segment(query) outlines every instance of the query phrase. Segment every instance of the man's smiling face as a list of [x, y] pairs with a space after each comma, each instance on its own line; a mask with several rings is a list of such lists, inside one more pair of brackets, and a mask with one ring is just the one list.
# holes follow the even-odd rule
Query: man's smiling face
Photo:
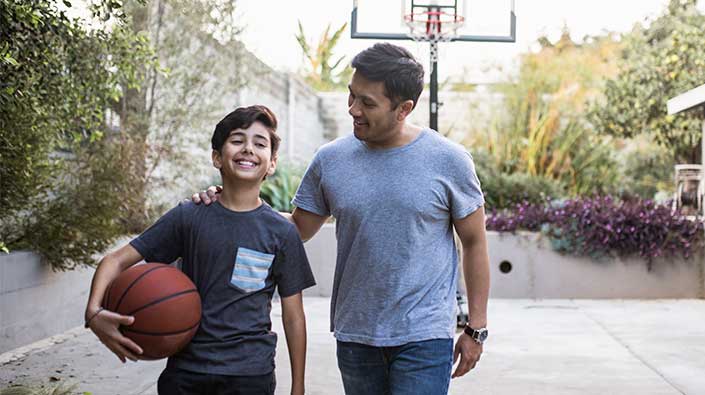
[[360, 140], [372, 145], [384, 145], [398, 130], [398, 107], [385, 94], [384, 82], [370, 81], [356, 71], [353, 75], [349, 88], [349, 96], [348, 100], [349, 112], [353, 119], [354, 136]]

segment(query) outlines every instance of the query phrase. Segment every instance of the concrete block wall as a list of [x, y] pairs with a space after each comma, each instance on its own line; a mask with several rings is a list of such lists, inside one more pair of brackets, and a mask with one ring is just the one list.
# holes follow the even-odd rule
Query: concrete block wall
[[272, 109], [277, 117], [279, 123], [278, 132], [282, 139], [282, 144], [279, 150], [280, 158], [306, 163], [312, 158], [317, 148], [329, 140], [322, 115], [322, 104], [318, 94], [299, 77], [295, 74], [279, 72], [274, 70], [250, 53], [244, 52], [247, 59], [245, 73], [249, 76], [247, 84], [239, 90], [233, 106], [240, 106], [256, 104], [263, 104]]
[[[184, 145], [184, 154], [172, 157], [164, 157], [153, 172], [155, 181], [150, 193], [150, 204], [171, 207], [190, 194], [219, 180], [219, 173], [212, 167], [210, 141], [215, 124], [226, 114], [240, 106], [262, 104], [272, 109], [278, 120], [278, 133], [283, 140], [278, 153], [281, 162], [290, 161], [304, 166], [310, 161], [318, 147], [331, 140], [324, 115], [323, 104], [317, 93], [296, 75], [277, 71], [273, 69], [242, 47], [241, 58], [233, 62], [233, 68], [228, 72], [240, 75], [244, 85], [238, 87], [222, 85], [226, 82], [221, 80], [224, 76], [214, 77], [203, 86], [202, 91], [211, 92], [202, 100], [207, 100], [210, 111], [204, 113], [186, 128], [174, 132], [180, 133], [179, 139]], [[171, 97], [175, 95], [166, 85], [160, 94]], [[168, 103], [167, 106], [178, 107], [180, 103]]]

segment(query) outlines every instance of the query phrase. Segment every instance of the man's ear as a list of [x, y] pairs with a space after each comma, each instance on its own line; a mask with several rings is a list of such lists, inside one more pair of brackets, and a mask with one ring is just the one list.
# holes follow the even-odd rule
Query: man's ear
[[212, 150], [212, 161], [213, 165], [215, 168], [220, 170], [222, 167], [221, 153], [216, 150]]
[[410, 114], [414, 107], [414, 102], [411, 100], [406, 100], [398, 105], [397, 120], [398, 121], [400, 122], [404, 120]]

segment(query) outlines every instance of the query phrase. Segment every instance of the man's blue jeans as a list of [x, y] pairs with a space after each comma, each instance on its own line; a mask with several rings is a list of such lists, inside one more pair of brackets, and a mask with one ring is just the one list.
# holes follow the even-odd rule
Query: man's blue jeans
[[346, 395], [447, 395], [452, 367], [453, 339], [435, 339], [391, 347], [375, 347], [357, 343], [337, 342], [337, 357]]

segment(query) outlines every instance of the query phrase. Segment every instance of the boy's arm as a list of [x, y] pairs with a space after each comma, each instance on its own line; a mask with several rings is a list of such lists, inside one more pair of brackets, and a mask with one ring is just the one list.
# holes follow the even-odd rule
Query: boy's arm
[[306, 353], [306, 325], [301, 292], [295, 294], [281, 299], [282, 307], [282, 319], [288, 348], [291, 367], [292, 384], [291, 395], [304, 395], [304, 384]]
[[[480, 207], [476, 211], [462, 219], [454, 220], [453, 225], [462, 243], [462, 263], [463, 267], [468, 299], [470, 326], [474, 328], [484, 328], [487, 324], [487, 306], [490, 284], [489, 261], [486, 237], [484, 207]], [[458, 365], [452, 377], [458, 377], [462, 376], [474, 368], [482, 353], [484, 347], [472, 339], [467, 334], [462, 333], [457, 342], [454, 353], [454, 363], [461, 357]]]
[[135, 361], [142, 352], [141, 348], [131, 340], [123, 335], [119, 330], [120, 325], [132, 325], [134, 317], [121, 315], [107, 310], [101, 310], [102, 301], [107, 288], [112, 281], [124, 270], [142, 260], [142, 255], [131, 245], [127, 244], [119, 249], [106, 255], [101, 261], [93, 277], [90, 294], [85, 314], [85, 318], [90, 328], [104, 345], [112, 351], [123, 363], [128, 359]]

